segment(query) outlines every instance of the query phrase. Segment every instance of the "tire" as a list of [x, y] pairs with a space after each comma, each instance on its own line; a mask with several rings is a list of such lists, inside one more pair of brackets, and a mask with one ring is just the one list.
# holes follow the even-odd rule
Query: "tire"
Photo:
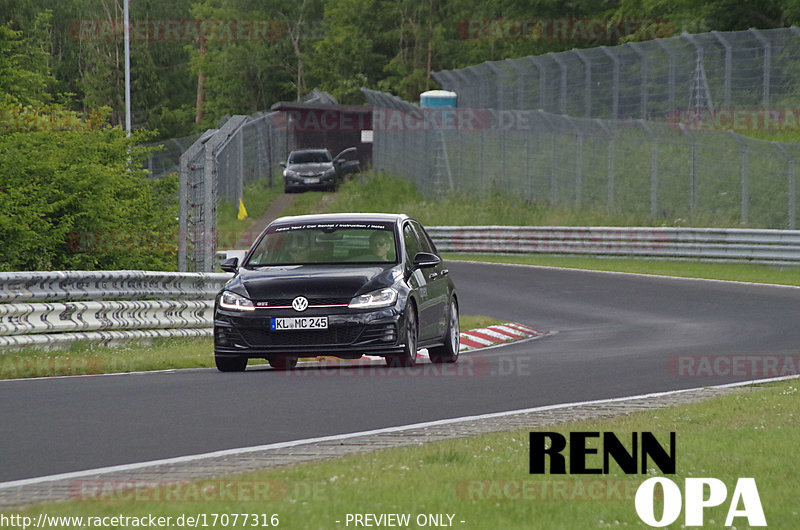
[[248, 359], [242, 356], [215, 356], [215, 363], [218, 370], [222, 372], [240, 372], [244, 371], [247, 365]]
[[415, 365], [417, 359], [418, 347], [418, 326], [417, 322], [416, 309], [413, 304], [409, 304], [405, 321], [405, 329], [406, 339], [403, 353], [398, 355], [386, 356], [386, 364], [391, 367], [410, 367]]
[[448, 319], [448, 329], [444, 339], [444, 345], [428, 349], [431, 362], [436, 363], [454, 363], [459, 359], [460, 335], [458, 307], [456, 301], [452, 300], [450, 304]]
[[280, 370], [288, 370], [293, 369], [296, 367], [298, 360], [296, 357], [287, 357], [283, 356], [281, 357], [269, 358], [268, 361], [270, 365], [273, 369]]

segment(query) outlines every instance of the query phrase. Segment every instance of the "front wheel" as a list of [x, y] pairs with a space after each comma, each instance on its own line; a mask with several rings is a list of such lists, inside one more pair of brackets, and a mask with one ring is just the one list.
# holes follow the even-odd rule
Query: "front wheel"
[[296, 357], [277, 357], [268, 359], [268, 361], [271, 367], [277, 370], [288, 370], [293, 369], [296, 367], [298, 360]]
[[244, 371], [247, 365], [248, 359], [242, 356], [215, 356], [215, 363], [218, 370], [222, 372], [240, 372]]
[[389, 356], [386, 357], [386, 364], [391, 367], [399, 366], [404, 367], [410, 367], [415, 365], [417, 359], [418, 345], [418, 328], [416, 315], [416, 311], [413, 305], [409, 304], [406, 315], [405, 332], [406, 337], [404, 349], [402, 354]]
[[451, 300], [450, 307], [447, 332], [444, 338], [444, 345], [439, 347], [429, 348], [430, 361], [434, 363], [454, 363], [458, 360], [460, 345], [460, 333], [458, 307], [456, 301]]

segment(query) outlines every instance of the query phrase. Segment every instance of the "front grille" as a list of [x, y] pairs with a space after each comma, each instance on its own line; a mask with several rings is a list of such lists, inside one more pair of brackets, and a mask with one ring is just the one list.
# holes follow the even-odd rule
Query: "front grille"
[[[309, 303], [309, 307], [335, 305], [348, 305], [351, 300], [350, 298], [308, 298]], [[266, 307], [291, 307], [294, 298], [286, 298], [284, 299], [270, 299], [266, 301], [267, 305]]]
[[363, 329], [362, 325], [347, 325], [343, 326], [334, 326], [324, 330], [294, 330], [274, 331], [262, 329], [242, 329], [242, 335], [247, 343], [252, 347], [285, 346], [297, 345], [302, 346], [330, 345], [332, 346], [352, 344], [358, 337]]

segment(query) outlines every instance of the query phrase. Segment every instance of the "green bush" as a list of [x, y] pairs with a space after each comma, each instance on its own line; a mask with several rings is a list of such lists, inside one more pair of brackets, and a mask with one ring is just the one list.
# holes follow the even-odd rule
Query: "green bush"
[[148, 149], [136, 146], [143, 138], [138, 134], [127, 139], [123, 130], [108, 127], [92, 131], [49, 131], [15, 132], [0, 135], [0, 270], [129, 269], [175, 269], [176, 207], [174, 199], [177, 184], [175, 178], [158, 181], [148, 180], [146, 171], [139, 169]]

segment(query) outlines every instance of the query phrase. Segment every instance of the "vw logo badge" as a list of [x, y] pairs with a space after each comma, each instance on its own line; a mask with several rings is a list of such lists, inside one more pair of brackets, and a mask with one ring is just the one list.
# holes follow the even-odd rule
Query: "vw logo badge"
[[295, 311], [301, 312], [306, 310], [308, 306], [308, 300], [302, 296], [297, 296], [292, 302], [292, 306]]

